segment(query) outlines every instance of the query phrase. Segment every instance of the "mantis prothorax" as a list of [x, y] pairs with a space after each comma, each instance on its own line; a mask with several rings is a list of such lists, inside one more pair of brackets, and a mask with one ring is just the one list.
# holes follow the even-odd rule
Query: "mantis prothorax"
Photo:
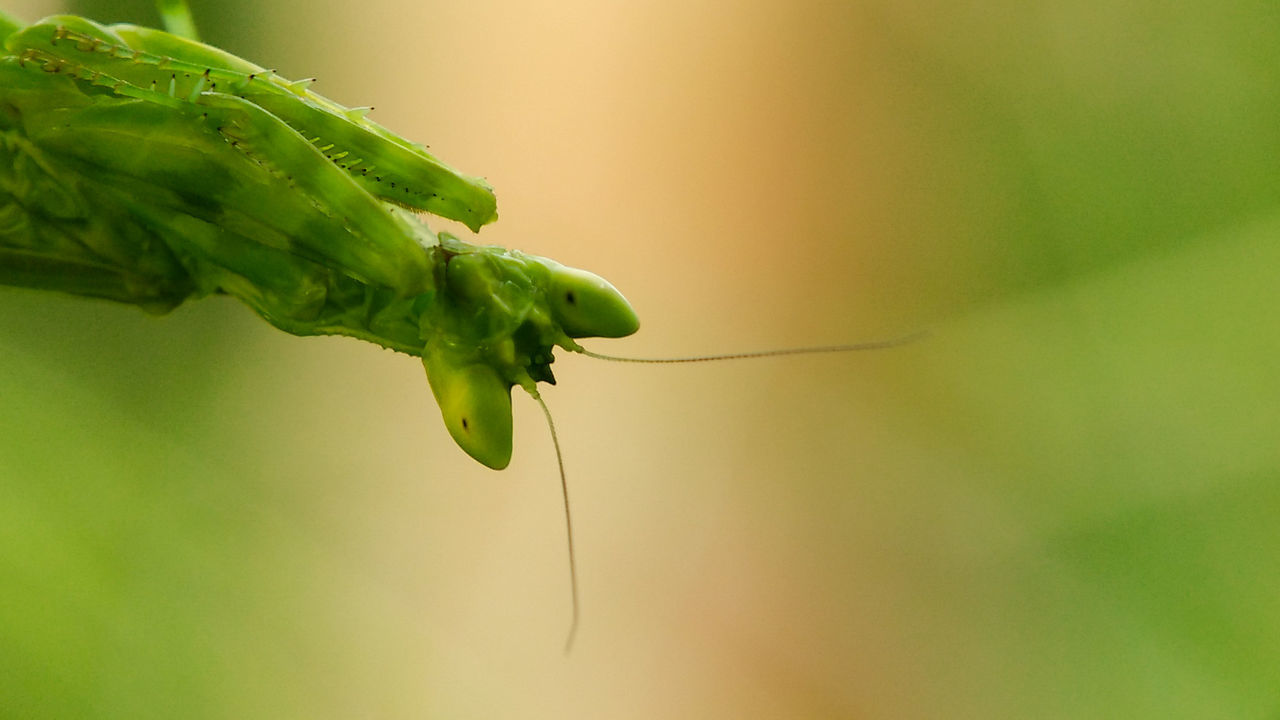
[[[273, 325], [295, 335], [348, 335], [421, 358], [448, 432], [464, 451], [491, 469], [506, 468], [512, 453], [511, 389], [517, 384], [540, 402], [537, 382], [554, 382], [551, 367], [555, 347], [616, 360], [583, 350], [577, 338], [630, 336], [640, 326], [634, 309], [614, 287], [595, 274], [514, 250], [471, 244], [447, 233], [434, 234], [414, 213], [425, 212], [462, 222], [474, 231], [496, 219], [496, 200], [487, 182], [459, 173], [413, 143], [368, 120], [364, 109], [346, 108], [251, 62], [194, 40], [194, 27], [180, 0], [158, 2], [171, 29], [184, 28], [186, 36], [129, 25], [104, 26], [76, 16], [53, 16], [27, 26], [0, 14], [0, 283], [120, 301], [160, 314], [189, 299], [219, 292], [237, 297]], [[572, 643], [578, 608], [568, 496], [561, 462], [573, 600]], [[890, 346], [896, 342], [723, 356], [717, 359], [801, 352], [847, 351]], [[653, 361], [700, 361], [707, 357]]]

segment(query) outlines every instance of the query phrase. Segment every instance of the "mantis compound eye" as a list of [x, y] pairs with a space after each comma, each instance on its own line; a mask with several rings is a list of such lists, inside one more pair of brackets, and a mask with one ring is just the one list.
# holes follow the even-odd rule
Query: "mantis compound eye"
[[512, 424], [511, 383], [504, 381], [492, 366], [473, 363], [460, 365], [450, 362], [445, 353], [429, 351], [423, 356], [430, 386], [441, 410], [447, 430], [460, 447], [475, 460], [495, 470], [503, 469], [509, 464], [512, 453]]
[[564, 266], [554, 262], [543, 260], [550, 271], [550, 281], [547, 291], [551, 312], [565, 333], [571, 337], [596, 337], [617, 338], [635, 333], [639, 327], [639, 319], [631, 305], [613, 285], [594, 273]]

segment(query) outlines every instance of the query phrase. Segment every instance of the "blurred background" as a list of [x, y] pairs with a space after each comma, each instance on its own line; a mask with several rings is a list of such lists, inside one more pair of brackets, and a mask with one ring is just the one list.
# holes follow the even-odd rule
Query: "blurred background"
[[[517, 393], [515, 461], [499, 474], [473, 463], [448, 439], [419, 362], [354, 340], [290, 338], [228, 298], [200, 300], [159, 319], [106, 303], [0, 287], [0, 717], [29, 718], [521, 717], [526, 718], [1274, 718], [1280, 715], [1280, 324], [1271, 316], [1280, 298], [1280, 6], [1271, 1], [1103, 2], [537, 1], [194, 2], [206, 39], [350, 105], [375, 105], [374, 118], [497, 187], [501, 219], [478, 238], [599, 272], [627, 294], [643, 318], [638, 336], [591, 345], [603, 353], [666, 356], [880, 339], [929, 328], [928, 339], [887, 352], [675, 367], [629, 366], [562, 357], [547, 399], [559, 425], [574, 506], [583, 614], [575, 652], [560, 655], [570, 613], [563, 521], [551, 442], [536, 405]], [[5, 10], [28, 21], [65, 9], [103, 21], [157, 22], [150, 3], [6, 1]]]

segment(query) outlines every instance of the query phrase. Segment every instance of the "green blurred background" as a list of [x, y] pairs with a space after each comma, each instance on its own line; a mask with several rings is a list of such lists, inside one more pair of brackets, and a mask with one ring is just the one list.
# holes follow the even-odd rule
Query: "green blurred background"
[[[559, 655], [570, 612], [554, 457], [536, 405], [518, 396], [513, 467], [496, 474], [467, 459], [447, 437], [418, 362], [353, 340], [286, 337], [229, 299], [202, 300], [159, 320], [127, 307], [0, 287], [0, 716], [7, 718], [561, 717], [634, 718], [1277, 718], [1280, 709], [1280, 321], [1280, 5], [1270, 1], [1128, 2], [510, 1], [243, 2], [194, 4], [206, 38], [350, 105], [376, 105], [374, 118], [497, 186], [502, 220], [480, 237], [600, 272], [626, 293], [643, 317], [642, 333], [596, 350], [655, 356], [866, 340], [931, 328], [927, 341], [881, 353], [676, 367], [623, 366], [563, 357], [549, 399], [565, 446], [578, 534], [584, 620], [573, 655]], [[79, 3], [70, 9], [103, 21], [156, 22], [149, 3]], [[60, 8], [52, 3], [6, 1], [5, 9], [29, 21]]]

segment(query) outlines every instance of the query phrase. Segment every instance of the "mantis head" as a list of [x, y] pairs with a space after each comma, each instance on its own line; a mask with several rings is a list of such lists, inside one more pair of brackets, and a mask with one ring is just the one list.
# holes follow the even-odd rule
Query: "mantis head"
[[506, 468], [512, 453], [511, 387], [518, 384], [537, 399], [537, 381], [555, 383], [550, 367], [555, 346], [578, 351], [574, 337], [621, 337], [634, 333], [640, 325], [636, 313], [618, 290], [596, 274], [564, 266], [548, 259], [495, 248], [471, 246], [443, 235], [444, 278], [436, 298], [420, 319], [424, 342], [423, 359], [428, 379], [450, 435], [465, 452], [491, 469]]

